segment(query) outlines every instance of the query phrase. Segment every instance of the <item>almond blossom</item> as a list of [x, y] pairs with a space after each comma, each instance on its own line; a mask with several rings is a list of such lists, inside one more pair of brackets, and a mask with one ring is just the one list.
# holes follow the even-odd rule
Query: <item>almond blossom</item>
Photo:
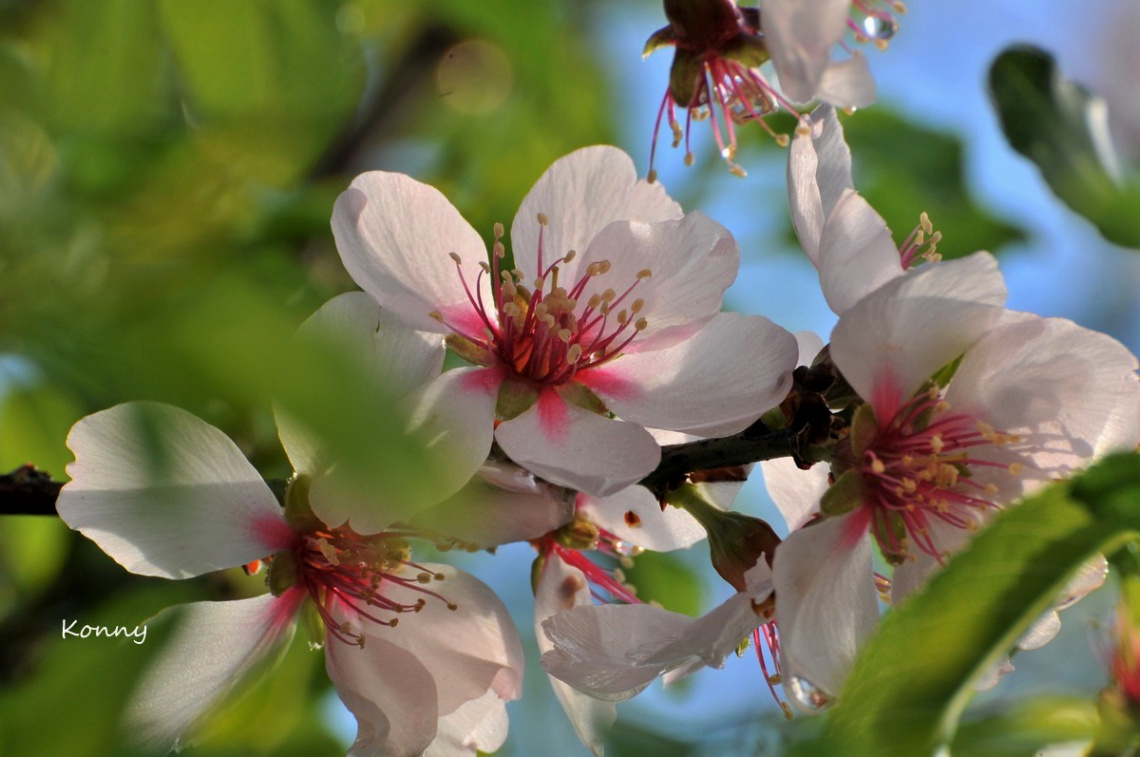
[[[717, 147], [733, 173], [743, 177], [746, 172], [733, 161], [737, 148], [735, 125], [757, 120], [781, 145], [787, 145], [787, 136], [774, 134], [763, 118], [781, 108], [798, 115], [794, 102], [807, 102], [817, 98], [844, 108], [864, 107], [875, 101], [875, 87], [865, 60], [857, 50], [847, 61], [831, 63], [830, 50], [847, 35], [853, 4], [841, 0], [798, 2], [791, 0], [768, 0], [759, 8], [739, 6], [736, 0], [665, 0], [664, 7], [670, 24], [651, 35], [644, 48], [645, 57], [666, 45], [676, 48], [668, 86], [655, 120], [649, 178], [654, 181], [653, 161], [662, 119], [667, 116], [675, 148], [685, 139], [685, 164], [692, 165], [694, 158], [688, 143], [692, 121], [710, 120]], [[771, 59], [781, 86], [771, 85], [759, 66]], [[683, 129], [675, 114], [678, 106], [686, 111], [686, 123]], [[881, 18], [882, 10], [868, 9], [868, 18]], [[867, 39], [860, 30], [858, 39]]]
[[[187, 578], [264, 559], [268, 564], [269, 594], [226, 602], [199, 602], [179, 608], [173, 638], [142, 681], [127, 714], [130, 728], [146, 746], [165, 748], [180, 745], [211, 710], [290, 644], [299, 612], [310, 613], [321, 629], [311, 643], [324, 646], [327, 670], [343, 702], [356, 717], [359, 731], [351, 755], [469, 755], [498, 748], [507, 735], [504, 701], [521, 695], [523, 658], [518, 636], [504, 606], [483, 583], [449, 566], [413, 561], [410, 546], [418, 539], [471, 548], [538, 536], [569, 518], [570, 504], [528, 473], [491, 465], [455, 499], [417, 512], [390, 508], [380, 497], [369, 501], [344, 485], [323, 447], [283, 413], [282, 439], [297, 471], [289, 487], [284, 511], [260, 475], [222, 432], [181, 409], [154, 403], [126, 403], [79, 421], [67, 440], [76, 457], [57, 505], [62, 520], [87, 536], [132, 573], [170, 578]], [[398, 394], [438, 373], [444, 347], [438, 337], [415, 333], [388, 319], [368, 296], [358, 293], [337, 298], [318, 311], [302, 330], [354, 346], [368, 368]], [[338, 502], [336, 493], [355, 496]]]
[[342, 261], [359, 285], [389, 311], [415, 327], [447, 335], [449, 347], [476, 366], [447, 371], [423, 390], [437, 418], [454, 411], [456, 434], [468, 434], [467, 455], [455, 464], [456, 471], [470, 475], [495, 441], [510, 459], [549, 481], [600, 496], [614, 493], [650, 473], [661, 457], [648, 426], [711, 436], [734, 434], [782, 400], [789, 386], [795, 339], [764, 317], [719, 313], [723, 291], [737, 275], [739, 249], [726, 229], [698, 212], [685, 215], [660, 187], [638, 180], [630, 158], [615, 148], [592, 146], [556, 161], [525, 197], [510, 229], [514, 267], [508, 270], [499, 225], [489, 262], [478, 234], [436, 189], [399, 174], [372, 171], [359, 176], [337, 201], [332, 224]]
[[[824, 706], [838, 692], [858, 646], [878, 618], [876, 583], [868, 533], [894, 568], [890, 591], [896, 603], [917, 587], [997, 509], [1115, 449], [1130, 448], [1140, 440], [1140, 396], [1135, 357], [1116, 341], [1066, 321], [1003, 310], [1004, 284], [991, 256], [980, 253], [961, 260], [930, 265], [888, 281], [844, 311], [831, 337], [831, 358], [863, 402], [855, 411], [849, 438], [838, 446], [830, 464], [830, 489], [819, 472], [809, 476], [784, 465], [765, 465], [765, 475], [779, 505], [792, 504], [793, 519], [802, 523], [814, 511], [827, 519], [795, 530], [777, 549], [772, 576], [777, 591], [786, 690], [792, 700], [808, 711]], [[1027, 647], [1038, 646], [1057, 631], [1055, 619], [1048, 617], [1024, 639]], [[1090, 577], [1072, 590], [1079, 596], [1100, 583]], [[805, 496], [815, 500], [805, 509]]]

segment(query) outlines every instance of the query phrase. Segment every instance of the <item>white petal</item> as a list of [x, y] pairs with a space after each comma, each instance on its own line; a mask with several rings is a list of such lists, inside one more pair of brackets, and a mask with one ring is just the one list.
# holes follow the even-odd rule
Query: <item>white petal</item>
[[808, 133], [797, 132], [790, 149], [787, 177], [789, 204], [794, 228], [803, 248], [813, 263], [818, 265], [819, 242], [824, 223], [844, 191], [853, 188], [850, 151], [844, 139], [844, 134], [833, 107], [821, 104], [813, 113], [807, 125]]
[[[612, 332], [618, 315], [638, 300], [643, 300], [643, 307], [631, 320], [645, 319], [646, 327], [627, 348], [627, 352], [661, 348], [685, 339], [720, 311], [724, 292], [736, 277], [739, 264], [739, 248], [731, 233], [722, 225], [698, 212], [693, 212], [680, 219], [650, 224], [641, 222], [617, 222], [601, 230], [581, 256], [580, 271], [589, 264], [605, 261], [611, 266], [607, 272], [590, 278], [577, 300], [580, 304], [575, 312], [582, 313], [590, 298], [612, 289], [618, 297], [633, 287], [624, 300], [614, 302], [606, 333]], [[560, 276], [560, 281], [572, 286], [575, 280]], [[652, 273], [648, 278], [638, 278], [645, 271]]]
[[[447, 351], [439, 335], [412, 329], [386, 310], [380, 308], [370, 296], [362, 292], [349, 292], [328, 301], [300, 326], [298, 336], [309, 344], [328, 349], [339, 349], [346, 358], [359, 360], [360, 375], [370, 381], [385, 398], [405, 395], [439, 375]], [[319, 443], [281, 409], [275, 409], [281, 441], [295, 470], [313, 476], [328, 465], [319, 460]]]
[[595, 496], [608, 496], [638, 481], [652, 471], [660, 461], [660, 448], [649, 433], [638, 424], [608, 419], [565, 401], [551, 389], [540, 393], [536, 404], [516, 418], [501, 424], [495, 432], [495, 439], [512, 460], [551, 482], [571, 487]]
[[419, 757], [435, 738], [439, 722], [435, 684], [431, 673], [414, 655], [386, 639], [385, 632], [367, 636], [363, 648], [331, 639], [326, 644], [326, 668], [341, 700], [357, 719], [358, 733], [347, 757]]
[[810, 367], [825, 345], [823, 339], [818, 335], [810, 331], [803, 330], [794, 332], [793, 336], [797, 339], [798, 353], [797, 367], [801, 366]]
[[977, 253], [966, 258], [927, 265], [890, 281], [862, 299], [842, 315], [832, 334], [831, 356], [844, 376], [861, 397], [874, 403], [877, 411], [885, 417], [893, 416], [893, 408], [882, 406], [876, 392], [889, 394], [892, 401], [908, 397], [934, 373], [961, 355], [991, 328], [1001, 314], [1000, 306], [1007, 294], [995, 258], [985, 253]]
[[668, 506], [663, 510], [653, 495], [643, 487], [634, 485], [607, 497], [599, 499], [583, 495], [579, 495], [578, 508], [594, 523], [622, 540], [643, 548], [655, 551], [669, 551], [686, 548], [705, 538], [707, 533], [690, 514], [681, 508]]
[[292, 640], [296, 612], [305, 594], [298, 589], [277, 597], [268, 594], [248, 599], [220, 602], [198, 602], [165, 611], [147, 623], [152, 626], [162, 617], [174, 615], [176, 625], [169, 639], [144, 675], [127, 708], [126, 721], [129, 731], [140, 746], [161, 750], [183, 747], [190, 731], [232, 692], [252, 684], [257, 677], [278, 661]]
[[786, 398], [799, 351], [793, 335], [762, 316], [720, 313], [690, 339], [667, 349], [624, 355], [610, 363], [584, 373], [581, 380], [590, 386], [619, 417], [647, 426], [718, 436], [739, 432]]
[[830, 64], [824, 71], [817, 86], [816, 95], [822, 100], [842, 108], [861, 108], [873, 104], [876, 99], [876, 86], [865, 57], [857, 50], [848, 59]]
[[509, 724], [505, 704], [491, 691], [481, 697], [466, 703], [453, 712], [439, 719], [437, 737], [424, 753], [424, 757], [474, 757], [479, 753], [492, 753], [501, 747], [507, 737]]
[[767, 565], [762, 562], [747, 573], [748, 591], [735, 594], [708, 614], [696, 619], [647, 605], [615, 605], [583, 606], [557, 614], [542, 624], [544, 632], [556, 647], [543, 655], [542, 663], [547, 672], [596, 697], [612, 701], [626, 699], [640, 692], [658, 676], [697, 660], [710, 667], [720, 667], [745, 637], [763, 621], [755, 608], [771, 595], [772, 585]]
[[444, 601], [422, 594], [414, 588], [402, 588], [386, 584], [382, 589], [386, 597], [400, 602], [413, 603], [422, 596], [428, 601], [421, 612], [403, 614], [396, 628], [382, 628], [373, 633], [414, 655], [431, 673], [437, 689], [439, 716], [448, 715], [466, 702], [480, 698], [490, 690], [503, 700], [517, 699], [521, 694], [524, 660], [518, 634], [504, 605], [490, 588], [474, 577], [450, 566], [428, 563], [423, 566], [430, 572], [445, 575], [444, 580], [434, 580], [423, 588], [436, 592], [458, 608], [450, 611]]
[[878, 605], [873, 579], [870, 540], [852, 527], [851, 515], [827, 520], [791, 533], [776, 549], [773, 572], [776, 595], [776, 613], [780, 636], [781, 667], [785, 689], [793, 703], [811, 713], [794, 691], [797, 679], [820, 689], [831, 697], [838, 695], [862, 642], [872, 631], [878, 619]]
[[456, 537], [481, 549], [517, 541], [537, 538], [571, 521], [574, 514], [574, 494], [536, 479], [532, 473], [507, 463], [488, 462], [471, 482], [452, 498], [417, 514], [412, 521], [413, 526]]
[[817, 86], [830, 57], [831, 48], [845, 36], [850, 4], [847, 0], [764, 0], [761, 9], [762, 28], [781, 86], [788, 97], [797, 102], [807, 102], [815, 97]]
[[77, 460], [66, 467], [71, 479], [57, 499], [57, 509], [64, 522], [96, 542], [107, 554], [133, 573], [171, 578], [185, 578], [247, 563], [288, 546], [293, 535], [271, 490], [238, 449], [222, 432], [180, 408], [154, 403], [139, 402], [119, 405], [82, 419], [72, 428], [67, 441]]
[[682, 214], [680, 206], [670, 199], [661, 185], [640, 180], [632, 161], [622, 150], [608, 146], [594, 146], [578, 150], [554, 162], [527, 194], [514, 219], [511, 230], [512, 249], [516, 265], [529, 280], [538, 275], [539, 213], [544, 213], [549, 223], [543, 230], [544, 265], [548, 266], [573, 248], [579, 257], [563, 267], [563, 281], [577, 281], [579, 270], [584, 270], [581, 256], [595, 236], [609, 223], [620, 220], [652, 222], [680, 218]]
[[865, 296], [890, 280], [904, 274], [898, 249], [894, 245], [890, 232], [880, 215], [855, 190], [846, 190], [827, 219], [821, 236], [818, 263], [821, 287], [829, 305], [834, 312], [841, 315]]
[[[542, 630], [543, 622], [557, 613], [592, 604], [589, 586], [581, 571], [566, 564], [554, 554], [550, 554], [543, 564], [535, 592], [535, 632], [539, 651], [544, 654], [553, 650], [554, 644]], [[578, 691], [557, 678], [549, 677], [555, 695], [583, 744], [595, 755], [603, 754], [605, 738], [616, 719], [616, 708], [613, 703], [600, 700]]]
[[1137, 443], [1136, 430], [1123, 419], [1140, 419], [1140, 395], [1135, 374], [1137, 359], [1121, 344], [1107, 336], [1080, 327], [1065, 319], [1047, 319], [1023, 313], [1008, 313], [1001, 324], [979, 340], [964, 357], [946, 395], [954, 411], [973, 413], [997, 429], [1022, 436], [1025, 442], [1009, 449], [1028, 448], [1031, 466], [1054, 477], [1068, 474], [1094, 457], [1116, 449], [1130, 449]]
[[829, 486], [830, 465], [823, 463], [817, 463], [807, 470], [801, 470], [791, 458], [779, 458], [760, 463], [766, 488], [773, 501], [784, 517], [789, 531], [794, 531], [798, 529], [819, 512], [819, 504], [822, 496]]
[[[480, 262], [488, 260], [482, 239], [438, 190], [401, 174], [376, 171], [360, 174], [336, 201], [331, 223], [342, 262], [359, 286], [414, 328], [443, 333], [448, 329], [428, 315], [437, 310], [459, 327], [477, 334], [482, 328], [462, 283], [465, 278], [473, 294], [479, 289], [485, 303], [491, 302], [487, 276], [477, 280]], [[462, 261], [462, 279], [449, 253], [456, 253]]]

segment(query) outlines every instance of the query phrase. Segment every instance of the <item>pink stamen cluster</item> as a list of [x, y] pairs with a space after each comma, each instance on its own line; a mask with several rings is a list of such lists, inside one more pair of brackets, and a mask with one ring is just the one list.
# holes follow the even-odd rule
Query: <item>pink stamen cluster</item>
[[911, 232], [899, 248], [900, 264], [905, 271], [921, 259], [930, 262], [937, 262], [941, 260], [941, 255], [937, 253], [937, 245], [942, 239], [942, 232], [935, 232], [928, 215], [924, 211], [920, 217], [920, 223]]
[[754, 629], [752, 637], [758, 661], [768, 687], [773, 698], [787, 719], [794, 717], [792, 708], [781, 697], [776, 688], [782, 681], [782, 674], [780, 664], [780, 641], [776, 619], [772, 618]]
[[[733, 174], [744, 178], [747, 172], [733, 161], [738, 147], [735, 125], [756, 120], [782, 146], [787, 146], [790, 138], [785, 134], [776, 134], [763, 118], [776, 111], [781, 105], [794, 115], [799, 116], [797, 109], [768, 83], [758, 69], [722, 56], [716, 49], [709, 49], [703, 53], [703, 64], [692, 101], [688, 103], [676, 103], [670, 87], [666, 92], [658, 111], [653, 132], [648, 180], [654, 182], [657, 174], [653, 168], [658, 137], [662, 120], [666, 113], [673, 136], [672, 147], [677, 148], [684, 139], [685, 146], [685, 164], [691, 166], [696, 161], [689, 140], [692, 121], [710, 120], [714, 137], [719, 151]], [[686, 109], [685, 125], [683, 130], [675, 114], [678, 105]], [[723, 132], [717, 118], [711, 117], [713, 106], [720, 107], [724, 127]]]
[[[605, 603], [615, 601], [631, 604], [643, 603], [636, 595], [634, 587], [624, 582], [624, 575], [619, 568], [607, 570], [588, 558], [583, 550], [567, 546], [559, 542], [554, 535], [546, 536], [537, 546], [547, 559], [554, 557], [582, 572], [586, 578], [593, 598], [599, 602]], [[599, 531], [599, 538], [591, 544], [591, 548], [618, 558], [628, 560], [628, 552], [615, 547], [615, 543], [621, 541], [611, 535], [607, 538], [600, 534], [606, 533]]]
[[[539, 274], [529, 288], [519, 270], [500, 270], [500, 262], [505, 256], [502, 225], [496, 223], [491, 265], [482, 262], [473, 293], [463, 275], [460, 257], [451, 252], [470, 304], [483, 328], [479, 333], [450, 321], [437, 311], [431, 315], [475, 348], [462, 351], [480, 364], [504, 366], [514, 376], [540, 385], [558, 385], [570, 381], [579, 372], [616, 358], [648, 325], [646, 319], [637, 316], [645, 304], [643, 299], [633, 299], [623, 307], [639, 284], [652, 275], [646, 268], [620, 293], [611, 288], [591, 295], [581, 307], [587, 284], [610, 271], [611, 265], [606, 259], [586, 265], [582, 277], [567, 288], [559, 284], [560, 266], [573, 260], [577, 252], [572, 250], [546, 265], [542, 230], [549, 224], [546, 215], [539, 213], [540, 230], [537, 255]], [[484, 275], [491, 276], [494, 303], [484, 303], [479, 285]]]
[[[396, 627], [401, 613], [420, 612], [430, 599], [443, 602], [449, 610], [456, 610], [458, 606], [427, 586], [434, 581], [442, 581], [445, 577], [410, 560], [410, 549], [404, 537], [413, 534], [391, 531], [362, 537], [347, 527], [315, 529], [298, 535], [292, 553], [296, 566], [298, 584], [307, 590], [328, 633], [342, 642], [363, 647], [365, 637], [335, 618], [334, 608], [348, 608], [355, 616], [379, 625]], [[385, 590], [397, 587], [422, 595], [413, 603], [398, 602], [384, 595]], [[390, 613], [391, 617], [381, 617], [376, 613]]]
[[[975, 526], [968, 513], [996, 507], [991, 497], [998, 492], [994, 485], [982, 485], [970, 479], [969, 467], [976, 466], [1006, 468], [1016, 475], [1020, 470], [1020, 463], [1007, 465], [971, 456], [971, 449], [1017, 441], [1016, 437], [997, 431], [969, 414], [949, 412], [950, 407], [934, 388], [903, 404], [888, 423], [880, 426], [859, 462], [865, 491], [865, 502], [871, 506], [871, 526], [876, 539], [887, 555], [901, 558], [908, 555], [908, 538], [921, 550], [937, 558], [943, 558], [929, 532], [930, 518], [936, 518], [955, 527], [966, 529]], [[901, 523], [907, 536], [898, 533], [896, 523]]]

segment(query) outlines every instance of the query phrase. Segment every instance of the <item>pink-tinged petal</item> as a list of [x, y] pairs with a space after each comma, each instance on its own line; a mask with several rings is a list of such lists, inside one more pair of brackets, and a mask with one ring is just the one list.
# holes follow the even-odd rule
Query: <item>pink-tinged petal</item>
[[341, 700], [357, 720], [357, 738], [348, 752], [348, 757], [419, 757], [437, 736], [438, 720], [436, 684], [430, 671], [412, 654], [388, 640], [386, 632], [366, 636], [363, 648], [331, 639], [326, 644], [326, 668]]
[[487, 548], [512, 542], [537, 538], [569, 522], [574, 516], [574, 498], [572, 493], [537, 479], [532, 472], [504, 462], [488, 462], [479, 471], [475, 478], [453, 497], [416, 515], [411, 522], [413, 526], [453, 537], [480, 548]]
[[[614, 302], [606, 333], [612, 331], [622, 310], [631, 310], [633, 302], [640, 300], [644, 303], [639, 312], [630, 316], [634, 322], [644, 318], [645, 327], [625, 351], [641, 351], [661, 348], [687, 338], [720, 311], [724, 291], [735, 279], [739, 265], [739, 247], [729, 231], [722, 225], [696, 211], [680, 219], [651, 223], [637, 221], [613, 223], [600, 232], [581, 254], [580, 270], [593, 263], [608, 262], [611, 268], [605, 273], [592, 277], [576, 300], [586, 304], [594, 294], [602, 296], [609, 288], [619, 297], [632, 287], [625, 299]], [[561, 276], [560, 281], [575, 281]]]
[[416, 657], [431, 674], [437, 689], [439, 715], [444, 716], [491, 691], [504, 700], [517, 699], [521, 694], [524, 664], [523, 653], [517, 631], [504, 605], [490, 588], [474, 577], [450, 566], [427, 563], [423, 567], [434, 574], [444, 576], [443, 580], [434, 580], [424, 588], [435, 592], [458, 608], [450, 611], [445, 602], [425, 596], [414, 588], [383, 586], [386, 598], [413, 605], [422, 596], [428, 601], [420, 612], [404, 614], [395, 628], [382, 628], [376, 634]]
[[655, 551], [670, 551], [689, 547], [707, 537], [704, 529], [687, 511], [669, 505], [663, 510], [653, 495], [643, 487], [634, 485], [605, 498], [595, 498], [579, 494], [578, 507], [592, 522], [624, 541], [642, 548]]
[[819, 242], [825, 221], [844, 192], [854, 187], [851, 175], [851, 155], [834, 108], [828, 105], [822, 105], [812, 113], [806, 133], [797, 132], [790, 149], [787, 176], [789, 204], [793, 225], [802, 247], [814, 264], [818, 264]]
[[964, 353], [997, 322], [1007, 292], [993, 256], [986, 253], [977, 253], [966, 258], [927, 265], [884, 284], [842, 314], [832, 334], [831, 356], [844, 376], [861, 397], [876, 403], [876, 410], [882, 412], [879, 401], [884, 385], [889, 385], [894, 400], [909, 396], [934, 373]]
[[1090, 593], [1102, 586], [1107, 576], [1108, 568], [1107, 561], [1102, 555], [1098, 555], [1081, 566], [1059, 594], [1053, 608], [1042, 615], [1019, 639], [1015, 645], [1020, 649], [1026, 651], [1040, 648], [1053, 639], [1060, 630], [1061, 622], [1059, 612], [1074, 605]]
[[[385, 396], [394, 397], [409, 394], [440, 374], [446, 352], [442, 338], [437, 334], [411, 329], [363, 292], [350, 292], [334, 298], [326, 303], [301, 325], [297, 336], [306, 343], [328, 349], [339, 349], [345, 357], [359, 361], [359, 371]], [[312, 476], [323, 471], [329, 464], [320, 460], [319, 443], [283, 411], [277, 410], [279, 436], [295, 470]]]
[[697, 661], [711, 667], [722, 667], [725, 660], [764, 619], [759, 613], [759, 605], [772, 594], [772, 584], [767, 564], [761, 563], [746, 573], [748, 592], [738, 592], [705, 616], [695, 619], [648, 605], [613, 605], [583, 606], [554, 615], [542, 624], [543, 630], [556, 647], [543, 655], [542, 664], [548, 673], [593, 696], [609, 701], [620, 701], [639, 693], [660, 675]]
[[608, 496], [640, 480], [654, 469], [660, 461], [660, 448], [649, 433], [639, 424], [609, 419], [565, 401], [554, 390], [542, 391], [536, 404], [517, 417], [501, 424], [495, 432], [495, 439], [512, 460], [551, 482], [577, 489], [597, 497]]
[[865, 57], [860, 51], [856, 50], [850, 58], [830, 64], [824, 71], [817, 86], [816, 95], [822, 100], [841, 108], [861, 108], [873, 104], [876, 99], [876, 86]]
[[761, 17], [765, 41], [771, 53], [773, 63], [783, 91], [794, 102], [807, 102], [814, 98], [821, 77], [828, 64], [832, 47], [842, 40], [847, 30], [846, 24], [850, 8], [849, 0], [764, 0], [761, 6]]
[[873, 578], [870, 540], [852, 531], [851, 516], [842, 516], [792, 532], [776, 549], [773, 574], [776, 596], [776, 612], [780, 635], [781, 668], [786, 692], [793, 703], [809, 712], [813, 712], [796, 693], [796, 688], [813, 687], [831, 698], [839, 693], [860, 646], [878, 621], [878, 604]]
[[220, 602], [200, 602], [166, 610], [147, 623], [155, 626], [162, 618], [173, 616], [175, 625], [172, 634], [142, 678], [127, 709], [125, 717], [128, 730], [141, 747], [158, 750], [176, 749], [186, 745], [192, 730], [233, 692], [246, 688], [275, 665], [292, 640], [296, 613], [305, 594], [298, 590], [291, 590], [277, 598], [268, 594], [248, 599]]
[[[1105, 335], [1079, 327], [1070, 321], [1021, 313], [1006, 313], [1001, 324], [978, 341], [966, 354], [945, 396], [954, 411], [971, 413], [1000, 430], [1020, 436], [1023, 441], [981, 453], [994, 457], [1025, 452], [1019, 460], [1027, 467], [1041, 474], [1029, 476], [1042, 481], [1067, 475], [1108, 451], [1133, 448], [1137, 442], [1136, 419], [1140, 418], [1140, 394], [1135, 373], [1137, 360], [1123, 345]], [[1005, 490], [1016, 478], [999, 471], [982, 471], [985, 481], [994, 483], [1010, 498], [1024, 492], [1020, 489]]]
[[543, 654], [541, 662], [547, 673], [594, 697], [608, 701], [622, 701], [641, 692], [660, 675], [690, 660], [658, 660], [654, 653], [662, 646], [682, 636], [694, 622], [693, 618], [649, 605], [589, 605], [558, 613], [541, 624], [545, 634], [555, 648]]
[[[401, 174], [376, 171], [360, 174], [336, 201], [331, 224], [341, 260], [357, 284], [386, 308], [415, 328], [442, 333], [448, 329], [428, 315], [435, 310], [451, 317], [456, 326], [479, 333], [481, 325], [469, 303], [467, 287], [473, 296], [478, 292], [486, 303], [491, 303], [491, 291], [487, 276], [479, 278], [480, 264], [488, 259], [482, 238], [438, 190]], [[453, 253], [462, 260], [462, 278], [449, 254]]]
[[764, 481], [768, 493], [785, 519], [789, 532], [798, 530], [819, 512], [821, 498], [829, 487], [830, 465], [823, 463], [817, 463], [807, 470], [801, 470], [791, 458], [779, 458], [760, 463]]
[[841, 315], [865, 296], [887, 282], [904, 274], [899, 252], [882, 217], [855, 190], [846, 190], [827, 219], [820, 240], [818, 265], [822, 290], [829, 305], [834, 312]]
[[512, 223], [511, 238], [515, 264], [524, 274], [525, 280], [538, 276], [538, 256], [540, 229], [538, 213], [544, 214], [549, 224], [542, 230], [543, 262], [546, 267], [573, 249], [579, 256], [563, 267], [562, 281], [576, 281], [584, 268], [581, 256], [597, 234], [611, 222], [623, 220], [653, 222], [681, 218], [681, 207], [669, 197], [661, 185], [640, 180], [630, 156], [615, 147], [594, 146], [578, 150], [554, 162], [540, 178], [525, 197]]
[[[591, 594], [586, 578], [580, 570], [568, 565], [552, 553], [543, 564], [535, 592], [535, 632], [539, 651], [543, 654], [554, 650], [554, 644], [541, 629], [545, 620], [559, 613], [579, 607], [592, 605]], [[603, 754], [605, 738], [616, 719], [616, 708], [613, 703], [600, 700], [583, 693], [554, 677], [549, 677], [550, 683], [558, 700], [583, 744], [595, 755]]]
[[481, 697], [463, 704], [455, 711], [439, 719], [437, 734], [435, 739], [424, 753], [422, 757], [475, 757], [480, 753], [493, 753], [502, 746], [508, 734], [509, 721], [504, 703], [491, 691]]
[[134, 573], [172, 578], [186, 578], [247, 563], [289, 546], [293, 535], [271, 490], [233, 442], [220, 431], [182, 409], [156, 403], [141, 402], [119, 405], [80, 420], [71, 430], [67, 442], [77, 459], [66, 467], [71, 480], [57, 498], [58, 515], [72, 528], [81, 531], [124, 567]]
[[797, 342], [790, 333], [761, 316], [720, 313], [690, 339], [667, 349], [625, 355], [582, 376], [582, 381], [591, 387], [619, 417], [647, 426], [685, 431], [711, 436], [723, 436], [741, 431], [787, 396], [798, 354]]

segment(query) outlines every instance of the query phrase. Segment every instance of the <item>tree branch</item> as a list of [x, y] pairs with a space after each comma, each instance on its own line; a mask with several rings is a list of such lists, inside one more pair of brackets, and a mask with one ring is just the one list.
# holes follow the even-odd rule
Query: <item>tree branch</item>
[[62, 484], [51, 479], [50, 475], [30, 465], [23, 465], [10, 473], [0, 475], [0, 515], [56, 515], [55, 502], [61, 488]]

